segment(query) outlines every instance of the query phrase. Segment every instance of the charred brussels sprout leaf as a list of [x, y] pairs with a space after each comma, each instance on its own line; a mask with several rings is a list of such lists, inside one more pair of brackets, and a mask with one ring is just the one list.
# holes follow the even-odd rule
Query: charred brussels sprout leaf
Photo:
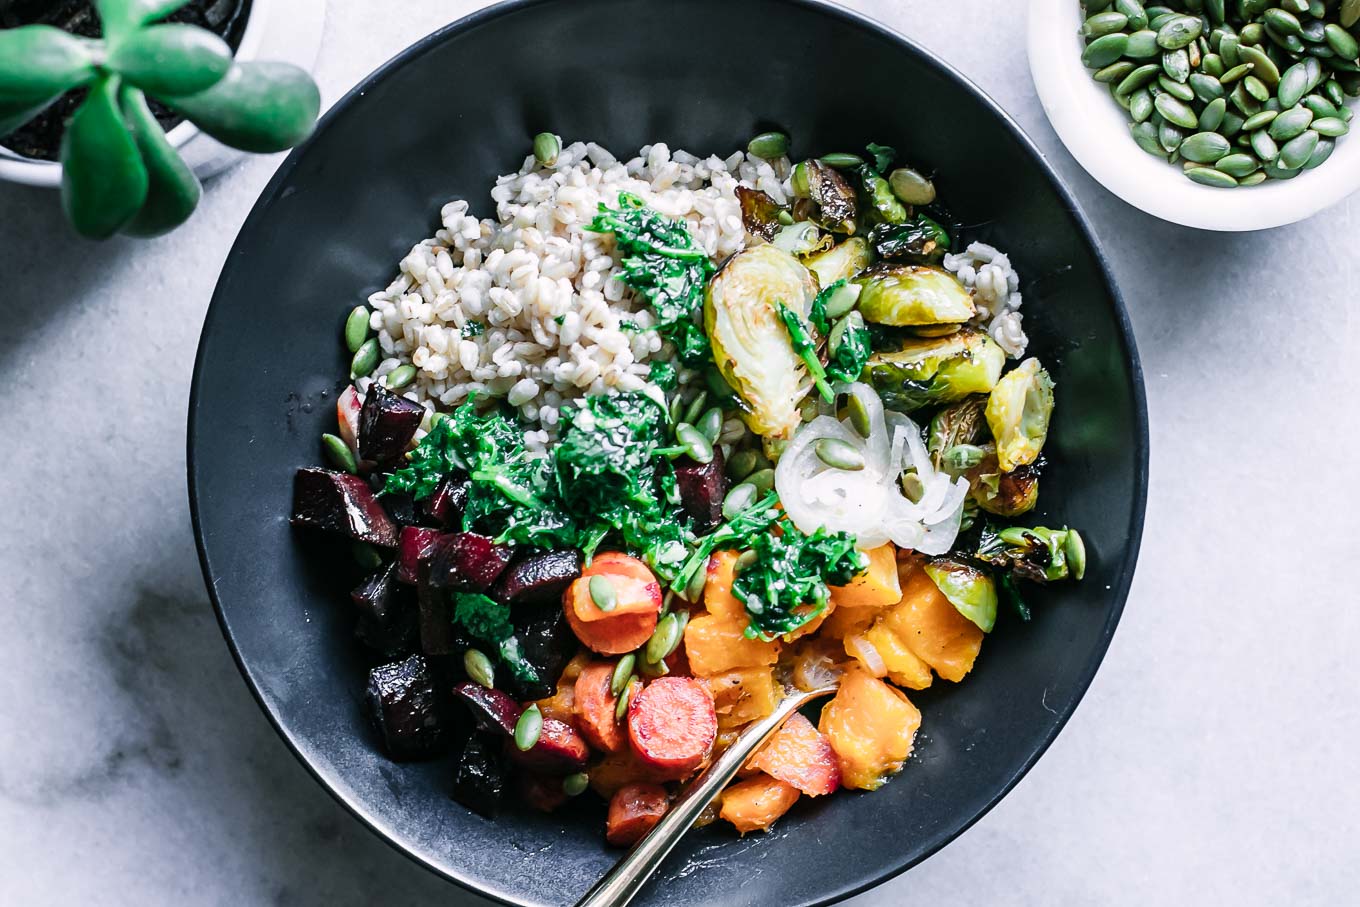
[[761, 245], [737, 253], [709, 283], [704, 308], [705, 326], [716, 363], [724, 379], [744, 401], [748, 410], [745, 416], [752, 430], [763, 436], [787, 440], [801, 422], [798, 406], [812, 384], [807, 368], [791, 344], [789, 332], [778, 308], [781, 303], [801, 318], [807, 318], [817, 292], [815, 278], [791, 255], [773, 245]]
[[999, 472], [993, 445], [987, 445], [987, 453], [980, 465], [967, 473], [970, 479], [970, 495], [983, 510], [998, 516], [1013, 518], [1030, 511], [1036, 506], [1039, 492], [1039, 470], [1033, 466], [1022, 466], [1008, 473]]
[[769, 241], [773, 239], [780, 226], [778, 216], [781, 210], [780, 206], [766, 192], [742, 186], [735, 190], [740, 204], [743, 227], [750, 234]]
[[871, 231], [869, 240], [877, 254], [884, 259], [917, 263], [929, 263], [937, 261], [950, 249], [950, 239], [944, 227], [926, 215], [921, 214], [903, 223], [887, 223], [878, 225]]
[[805, 259], [804, 263], [816, 276], [820, 287], [827, 288], [838, 281], [849, 280], [873, 263], [869, 243], [864, 238], [855, 236], [848, 238], [832, 248], [812, 255]]
[[987, 422], [996, 441], [998, 462], [1002, 472], [1010, 472], [1021, 466], [1033, 463], [1038, 457], [1045, 442], [1054, 405], [1053, 381], [1036, 359], [1030, 358], [998, 381], [989, 398], [986, 409]]
[[894, 326], [917, 326], [964, 323], [973, 317], [976, 311], [970, 294], [951, 273], [934, 267], [915, 265], [879, 264], [864, 273], [854, 281], [864, 287], [859, 299], [859, 307], [866, 319], [872, 322]]
[[923, 569], [939, 589], [961, 614], [985, 632], [993, 630], [997, 613], [998, 598], [994, 581], [989, 574], [970, 565], [947, 559], [939, 559], [926, 564]]
[[889, 225], [904, 224], [908, 218], [908, 212], [904, 205], [898, 200], [892, 191], [889, 183], [872, 167], [866, 165], [859, 168], [858, 172], [866, 201], [878, 219]]
[[998, 569], [1013, 571], [1015, 576], [1040, 583], [1054, 582], [1066, 579], [1072, 575], [1066, 555], [1068, 535], [1076, 530], [1040, 528], [1010, 527], [999, 530], [989, 525], [982, 532], [976, 554], [978, 559]]
[[854, 233], [857, 208], [856, 194], [853, 188], [839, 172], [817, 159], [811, 159], [798, 165], [803, 175], [807, 190], [806, 195], [816, 206], [814, 220], [825, 229], [840, 233]]
[[941, 467], [945, 452], [958, 445], [973, 444], [979, 439], [984, 423], [983, 415], [986, 399], [976, 395], [940, 409], [930, 421], [927, 447], [936, 469]]
[[814, 256], [831, 248], [834, 241], [829, 234], [823, 234], [816, 224], [809, 221], [801, 221], [796, 223], [779, 227], [771, 241], [772, 245], [790, 254], [798, 256]]
[[946, 337], [903, 341], [898, 351], [875, 352], [866, 366], [868, 380], [879, 392], [888, 407], [908, 412], [930, 405], [956, 402], [972, 394], [987, 393], [996, 385], [1005, 362], [1005, 353], [990, 337], [977, 331], [963, 330]]
[[873, 159], [875, 169], [881, 173], [890, 168], [897, 156], [897, 150], [893, 147], [871, 142], [866, 146], [866, 150]]

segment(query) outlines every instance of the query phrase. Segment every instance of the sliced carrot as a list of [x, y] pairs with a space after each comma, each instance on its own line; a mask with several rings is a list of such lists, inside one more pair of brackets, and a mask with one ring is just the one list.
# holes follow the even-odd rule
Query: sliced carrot
[[[647, 641], [655, 630], [662, 597], [660, 584], [643, 562], [627, 555], [607, 552], [596, 555], [592, 562], [565, 592], [563, 602], [564, 612], [573, 631], [583, 644], [597, 653], [608, 655], [622, 654], [634, 650]], [[614, 587], [616, 605], [608, 611], [600, 609], [589, 592], [590, 579], [598, 575], [606, 576]]]
[[696, 679], [666, 676], [654, 680], [633, 696], [628, 708], [628, 737], [634, 753], [645, 763], [662, 773], [668, 779], [680, 780], [697, 770], [711, 754], [717, 734], [717, 721], [712, 694], [704, 682]]
[[617, 791], [611, 799], [607, 819], [607, 840], [611, 845], [623, 847], [637, 842], [660, 821], [669, 807], [669, 799], [665, 789], [657, 785], [641, 783], [627, 785]]
[[615, 716], [617, 701], [610, 688], [615, 665], [611, 662], [595, 662], [584, 668], [575, 683], [575, 709], [576, 723], [581, 732], [592, 747], [607, 752], [617, 752], [626, 745], [626, 734]]
[[761, 774], [730, 786], [722, 794], [720, 816], [733, 824], [741, 834], [758, 830], [767, 830], [773, 823], [790, 809], [800, 796], [799, 790], [786, 782]]
[[608, 754], [588, 767], [588, 776], [591, 789], [598, 795], [606, 800], [610, 798], [621, 788], [631, 783], [659, 783], [665, 780], [660, 773], [642, 762], [633, 752], [631, 747], [625, 747], [618, 752]]
[[833, 793], [840, 785], [840, 770], [836, 755], [828, 739], [802, 714], [794, 713], [749, 763], [774, 778], [790, 784], [809, 797]]

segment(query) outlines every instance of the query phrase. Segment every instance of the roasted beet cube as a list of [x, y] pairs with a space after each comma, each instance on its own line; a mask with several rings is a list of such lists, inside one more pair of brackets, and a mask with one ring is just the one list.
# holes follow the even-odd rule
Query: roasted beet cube
[[417, 511], [414, 499], [408, 494], [397, 492], [379, 494], [379, 501], [393, 521], [403, 528], [417, 524]]
[[506, 677], [506, 687], [521, 701], [545, 698], [553, 694], [563, 669], [579, 647], [579, 643], [571, 629], [559, 600], [534, 604], [517, 603], [512, 610], [512, 621], [522, 654], [539, 678], [535, 683], [524, 682], [511, 677]]
[[427, 566], [440, 532], [435, 529], [411, 526], [403, 526], [399, 536], [397, 581], [411, 586], [417, 583], [422, 568]]
[[420, 655], [413, 655], [404, 660], [370, 670], [366, 695], [369, 711], [387, 752], [393, 759], [421, 759], [439, 754], [445, 741], [445, 726], [439, 711], [437, 696], [425, 661]]
[[459, 759], [454, 778], [452, 796], [459, 803], [488, 818], [495, 816], [508, 781], [509, 767], [503, 755], [500, 742], [482, 733], [476, 733], [469, 738]]
[[455, 686], [453, 691], [456, 699], [464, 703], [472, 714], [479, 728], [508, 738], [513, 735], [516, 724], [522, 711], [520, 705], [506, 692], [495, 689], [489, 689], [473, 682], [464, 682]]
[[403, 654], [413, 647], [417, 632], [414, 610], [408, 593], [400, 594], [396, 586], [397, 563], [393, 562], [372, 574], [350, 593], [357, 612], [356, 636], [366, 645], [388, 655]]
[[422, 515], [428, 520], [440, 526], [455, 526], [461, 521], [471, 486], [471, 481], [463, 474], [447, 476], [440, 481], [433, 492], [419, 503]]
[[683, 509], [694, 519], [696, 532], [706, 533], [715, 528], [722, 520], [722, 504], [728, 488], [721, 451], [715, 447], [712, 460], [707, 464], [701, 464], [688, 457], [682, 457], [673, 462]]
[[394, 461], [402, 455], [408, 447], [424, 416], [424, 409], [421, 405], [388, 390], [375, 382], [369, 386], [360, 415], [358, 439], [359, 454], [364, 459], [382, 463]]
[[467, 532], [442, 535], [430, 558], [430, 581], [433, 586], [456, 590], [484, 592], [495, 582], [510, 561], [513, 551], [509, 546], [497, 545], [489, 537]]
[[515, 559], [501, 575], [490, 593], [491, 597], [508, 604], [553, 602], [559, 604], [563, 592], [582, 573], [582, 554], [574, 548], [554, 551], [525, 554]]
[[426, 655], [437, 656], [448, 655], [459, 651], [458, 636], [453, 620], [453, 607], [448, 593], [444, 590], [431, 585], [425, 575], [428, 571], [428, 566], [422, 569], [422, 574], [417, 585], [417, 603], [419, 615], [419, 632], [421, 649]]
[[568, 724], [557, 719], [544, 718], [538, 741], [528, 751], [520, 751], [511, 740], [507, 745], [507, 751], [512, 761], [519, 765], [543, 774], [560, 776], [580, 771], [585, 767], [590, 755], [590, 749], [580, 734]]
[[318, 468], [302, 468], [297, 471], [294, 483], [292, 524], [344, 535], [354, 539], [385, 548], [397, 547], [398, 528], [381, 506], [366, 482], [360, 477], [342, 472]]

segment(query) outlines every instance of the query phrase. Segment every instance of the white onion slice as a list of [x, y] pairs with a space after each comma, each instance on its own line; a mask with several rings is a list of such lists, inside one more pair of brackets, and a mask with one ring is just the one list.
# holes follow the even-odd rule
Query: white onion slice
[[886, 664], [881, 656], [870, 642], [862, 634], [845, 638], [844, 644], [847, 652], [856, 657], [873, 676], [880, 678], [887, 674]]

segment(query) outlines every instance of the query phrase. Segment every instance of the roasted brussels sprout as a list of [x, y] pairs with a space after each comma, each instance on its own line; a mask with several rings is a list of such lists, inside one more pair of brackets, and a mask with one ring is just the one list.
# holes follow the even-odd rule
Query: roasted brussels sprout
[[820, 160], [811, 159], [797, 164], [792, 177], [792, 187], [795, 195], [809, 199], [816, 205], [812, 217], [820, 226], [838, 233], [853, 233], [855, 229], [855, 218], [857, 211], [857, 197], [853, 188], [840, 173]]
[[966, 328], [947, 337], [906, 340], [897, 351], [876, 353], [866, 365], [866, 378], [880, 394], [886, 406], [893, 409], [909, 412], [931, 404], [954, 403], [972, 394], [987, 393], [996, 385], [1005, 361], [1005, 353], [989, 336]]
[[865, 165], [859, 168], [859, 174], [865, 197], [877, 219], [887, 224], [904, 224], [909, 216], [906, 208], [895, 196], [888, 182], [872, 167]]
[[832, 247], [834, 240], [829, 234], [825, 234], [811, 221], [801, 221], [796, 223], [779, 227], [770, 241], [773, 245], [790, 254], [801, 256], [809, 256], [824, 252]]
[[1084, 577], [1086, 562], [1085, 545], [1076, 529], [1051, 529], [1043, 527], [1009, 527], [998, 531], [989, 525], [983, 529], [976, 556], [980, 560], [999, 569], [1009, 569], [1018, 577], [1041, 583], [1059, 581], [1072, 577], [1079, 580]]
[[948, 559], [938, 559], [925, 564], [923, 570], [959, 612], [984, 632], [989, 632], [993, 629], [997, 614], [998, 599], [995, 583], [989, 574], [973, 566]]
[[986, 398], [979, 396], [972, 396], [939, 410], [931, 420], [928, 433], [927, 446], [935, 468], [941, 468], [945, 452], [958, 445], [972, 445], [979, 439], [984, 422], [983, 414]]
[[982, 463], [967, 472], [970, 482], [970, 495], [980, 508], [998, 516], [1013, 518], [1028, 512], [1036, 506], [1039, 492], [1039, 471], [1032, 466], [1024, 466], [1007, 473], [999, 472], [994, 452], [988, 450], [993, 445], [987, 445]]
[[912, 326], [963, 323], [972, 318], [976, 311], [970, 294], [953, 275], [942, 269], [919, 265], [878, 264], [862, 274], [854, 281], [864, 287], [859, 300], [859, 308], [868, 321], [894, 326]]
[[841, 243], [826, 251], [809, 256], [804, 263], [817, 277], [820, 286], [824, 288], [830, 286], [838, 280], [849, 280], [871, 264], [872, 258], [868, 242], [862, 237], [849, 237]]
[[950, 240], [947, 231], [939, 223], [924, 215], [918, 215], [905, 223], [886, 223], [875, 226], [870, 233], [870, 242], [876, 253], [883, 259], [906, 261], [916, 263], [928, 263], [938, 261], [950, 247]]
[[985, 413], [988, 424], [996, 441], [999, 466], [1002, 472], [1010, 472], [1037, 459], [1045, 442], [1054, 405], [1053, 381], [1035, 358], [1029, 358], [997, 382], [989, 397]]
[[772, 245], [759, 245], [736, 254], [708, 284], [703, 315], [715, 362], [724, 379], [739, 395], [748, 409], [743, 415], [752, 430], [765, 437], [787, 440], [801, 423], [799, 406], [812, 384], [807, 368], [794, 350], [778, 307], [782, 304], [806, 319], [818, 289], [812, 274], [790, 254]]
[[739, 185], [735, 190], [739, 201], [743, 226], [749, 234], [771, 241], [780, 228], [779, 215], [781, 209], [771, 196], [762, 191]]

